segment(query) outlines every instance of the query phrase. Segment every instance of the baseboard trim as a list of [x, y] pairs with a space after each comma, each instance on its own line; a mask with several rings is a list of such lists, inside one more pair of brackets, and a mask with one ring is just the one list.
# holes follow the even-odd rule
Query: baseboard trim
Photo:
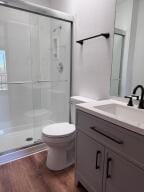
[[0, 165], [2, 165], [18, 160], [32, 155], [46, 150], [48, 149], [48, 147], [45, 143], [41, 143], [39, 144], [35, 144], [31, 146], [24, 148], [18, 149], [14, 151], [13, 151], [0, 155]]

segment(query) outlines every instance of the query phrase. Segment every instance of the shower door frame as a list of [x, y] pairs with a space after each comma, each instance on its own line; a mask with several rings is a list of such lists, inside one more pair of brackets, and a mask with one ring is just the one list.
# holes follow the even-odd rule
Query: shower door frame
[[[71, 44], [70, 47], [70, 82], [69, 95], [71, 98], [72, 92], [72, 72], [73, 54], [73, 30], [74, 17], [72, 15], [59, 11], [34, 3], [29, 2], [25, 0], [0, 0], [0, 6], [2, 6], [11, 8], [15, 9], [32, 13], [43, 16], [60, 20], [67, 22], [71, 24], [70, 39]], [[8, 151], [1, 154], [0, 155], [0, 165], [13, 161], [17, 159], [23, 158], [23, 157], [31, 155], [33, 153], [40, 152], [38, 151], [46, 150], [47, 146], [41, 142], [40, 143], [36, 143], [29, 145], [28, 145], [25, 147], [20, 148]], [[71, 117], [70, 102], [69, 103], [69, 121], [71, 121]]]
[[59, 11], [49, 8], [45, 6], [44, 6], [34, 3], [23, 0], [0, 0], [0, 5], [3, 6], [9, 7], [12, 8], [21, 10], [37, 14], [50, 17], [53, 18], [65, 21], [73, 23], [74, 19], [74, 17], [72, 15]]

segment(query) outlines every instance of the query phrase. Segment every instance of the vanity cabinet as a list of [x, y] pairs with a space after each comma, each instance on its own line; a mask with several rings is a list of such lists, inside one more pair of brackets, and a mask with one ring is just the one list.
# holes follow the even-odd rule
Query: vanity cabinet
[[144, 171], [138, 167], [126, 160], [117, 154], [109, 150], [107, 150], [105, 154], [106, 160], [105, 164], [104, 179], [104, 192], [143, 192], [144, 190]]
[[80, 183], [90, 192], [144, 192], [144, 156], [142, 152], [144, 145], [144, 137], [130, 131], [123, 129], [123, 128], [113, 124], [112, 123], [96, 117], [80, 110], [77, 110], [76, 125], [77, 129], [76, 140], [76, 183]]
[[104, 147], [90, 138], [84, 134], [80, 132], [78, 132], [77, 135], [77, 170], [80, 175], [78, 175], [84, 179], [84, 184], [88, 185], [88, 186], [92, 192], [101, 192], [102, 190], [103, 168], [104, 160]]

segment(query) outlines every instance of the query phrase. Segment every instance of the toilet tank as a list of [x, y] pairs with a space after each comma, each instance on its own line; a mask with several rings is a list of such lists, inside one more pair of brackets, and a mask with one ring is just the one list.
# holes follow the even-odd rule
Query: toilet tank
[[92, 100], [92, 99], [80, 96], [73, 96], [70, 98], [71, 108], [71, 123], [74, 124], [75, 124], [76, 109], [76, 105], [82, 103], [92, 102], [95, 100]]

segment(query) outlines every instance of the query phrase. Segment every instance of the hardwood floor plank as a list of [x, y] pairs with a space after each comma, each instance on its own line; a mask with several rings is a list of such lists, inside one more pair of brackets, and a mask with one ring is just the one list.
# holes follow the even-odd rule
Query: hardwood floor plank
[[84, 192], [86, 191], [82, 188], [76, 189], [74, 183], [74, 165], [69, 168], [63, 171], [54, 172], [49, 170], [46, 166], [46, 160], [47, 152], [42, 152], [10, 163], [0, 166], [0, 192]]

